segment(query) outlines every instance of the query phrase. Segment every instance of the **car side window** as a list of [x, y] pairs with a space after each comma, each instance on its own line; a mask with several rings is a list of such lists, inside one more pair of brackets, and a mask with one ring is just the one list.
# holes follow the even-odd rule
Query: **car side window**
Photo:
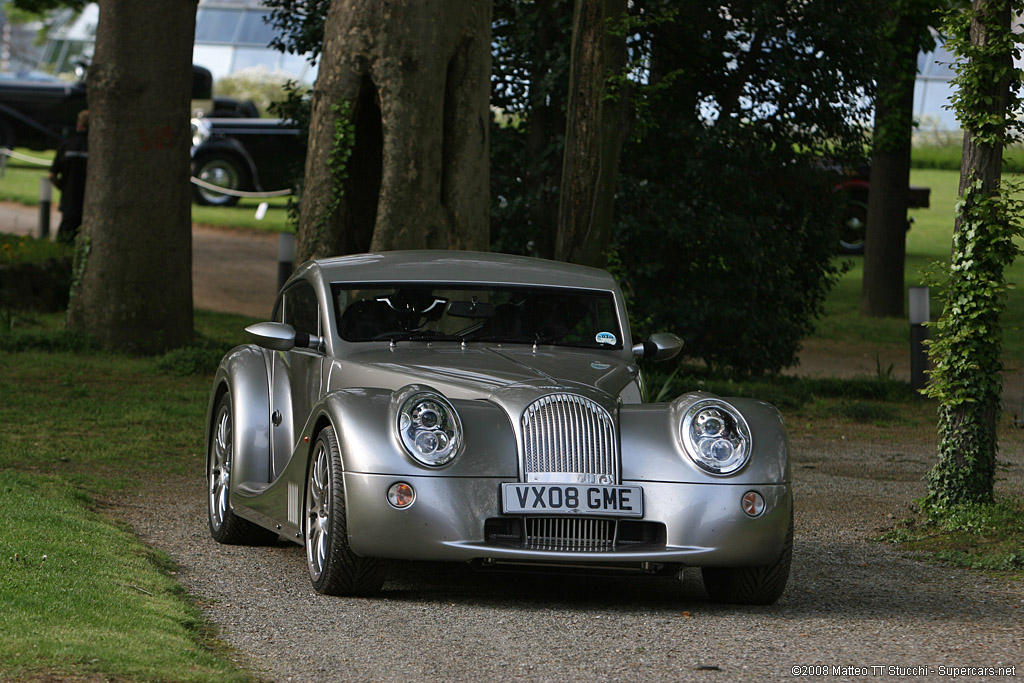
[[283, 322], [292, 325], [296, 331], [315, 336], [320, 336], [320, 321], [318, 301], [313, 287], [308, 282], [300, 282], [286, 291], [278, 305], [280, 308], [283, 303], [283, 311], [277, 311], [283, 314]]

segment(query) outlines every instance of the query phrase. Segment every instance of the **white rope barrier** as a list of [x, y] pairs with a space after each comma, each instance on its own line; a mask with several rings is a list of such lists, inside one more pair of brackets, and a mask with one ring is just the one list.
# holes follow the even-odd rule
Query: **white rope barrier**
[[4, 155], [18, 160], [39, 165], [48, 166], [52, 165], [52, 160], [35, 157], [30, 156], [15, 152], [8, 148], [0, 147], [0, 155]]
[[202, 188], [222, 194], [246, 198], [269, 198], [287, 196], [293, 194], [292, 189], [287, 189], [268, 192], [254, 192], [233, 190], [212, 184], [195, 177], [190, 178], [192, 183]]

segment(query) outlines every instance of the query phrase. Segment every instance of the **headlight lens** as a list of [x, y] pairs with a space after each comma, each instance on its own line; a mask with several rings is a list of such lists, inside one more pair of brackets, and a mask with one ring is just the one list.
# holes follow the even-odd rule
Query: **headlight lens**
[[427, 466], [441, 466], [451, 461], [457, 454], [462, 442], [462, 427], [458, 416], [451, 404], [439, 394], [428, 392], [421, 392], [408, 397], [401, 405], [398, 416], [398, 429], [403, 445], [413, 458]]
[[751, 450], [751, 440], [749, 428], [742, 416], [731, 405], [716, 399], [704, 399], [695, 403], [686, 410], [680, 425], [682, 441], [688, 454], [699, 467], [713, 474], [722, 475], [732, 474], [742, 468], [749, 458]]
[[198, 146], [210, 138], [211, 134], [211, 130], [209, 122], [201, 118], [193, 118], [191, 121], [191, 138], [193, 147]]

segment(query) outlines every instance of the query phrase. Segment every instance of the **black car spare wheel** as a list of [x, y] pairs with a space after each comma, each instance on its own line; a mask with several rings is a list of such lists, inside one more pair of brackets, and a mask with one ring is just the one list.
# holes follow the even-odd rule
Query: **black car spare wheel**
[[[233, 157], [221, 154], [210, 154], [193, 161], [193, 174], [199, 180], [211, 185], [229, 190], [241, 190], [248, 186], [248, 175], [239, 161]], [[218, 206], [232, 206], [238, 202], [239, 197], [228, 194], [224, 194], [217, 191], [197, 184], [193, 184], [193, 195], [196, 202], [201, 205]]]

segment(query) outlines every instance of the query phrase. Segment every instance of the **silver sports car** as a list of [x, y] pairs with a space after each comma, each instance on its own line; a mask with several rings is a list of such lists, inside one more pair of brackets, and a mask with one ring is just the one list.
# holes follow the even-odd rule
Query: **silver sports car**
[[304, 546], [313, 588], [327, 594], [369, 594], [382, 588], [388, 559], [470, 562], [479, 568], [542, 568], [677, 573], [685, 566], [700, 567], [708, 594], [720, 601], [763, 604], [775, 601], [786, 587], [792, 550], [793, 517], [786, 435], [778, 411], [763, 402], [692, 392], [667, 403], [645, 403], [637, 357], [668, 359], [682, 346], [675, 334], [656, 334], [637, 344], [631, 339], [623, 296], [613, 277], [602, 270], [517, 256], [453, 251], [408, 251], [351, 256], [308, 262], [289, 279], [274, 305], [273, 320], [246, 328], [253, 343], [235, 348], [222, 359], [211, 391], [207, 432], [209, 525], [213, 538], [222, 543], [261, 543], [283, 538]]

